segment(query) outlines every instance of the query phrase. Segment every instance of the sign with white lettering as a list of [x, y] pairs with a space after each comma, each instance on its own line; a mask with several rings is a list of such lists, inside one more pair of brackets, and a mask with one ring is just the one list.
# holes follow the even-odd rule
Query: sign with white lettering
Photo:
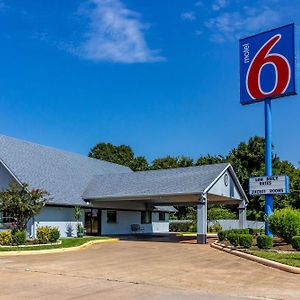
[[256, 196], [270, 194], [285, 194], [289, 193], [289, 177], [284, 175], [273, 175], [275, 176], [271, 176], [253, 177], [249, 178], [249, 194], [253, 196]]
[[249, 104], [268, 99], [281, 97], [296, 94], [295, 87], [295, 68], [294, 33], [294, 24], [291, 24], [252, 36], [240, 40], [240, 100], [241, 104]]

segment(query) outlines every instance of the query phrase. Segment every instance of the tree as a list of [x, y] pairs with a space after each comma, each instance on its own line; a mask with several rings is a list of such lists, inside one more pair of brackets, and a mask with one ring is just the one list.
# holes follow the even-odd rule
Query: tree
[[89, 153], [89, 157], [90, 157], [107, 161], [128, 167], [135, 171], [140, 171], [148, 169], [148, 163], [145, 157], [141, 156], [135, 157], [133, 151], [131, 147], [126, 145], [122, 145], [116, 146], [110, 143], [99, 143], [91, 149]]
[[207, 214], [207, 218], [209, 221], [216, 220], [230, 219], [234, 219], [236, 218], [236, 214], [225, 208], [221, 207], [211, 207], [210, 209], [209, 207]]
[[116, 146], [110, 143], [99, 143], [90, 150], [89, 157], [90, 157], [103, 160], [122, 165], [130, 167], [134, 158], [134, 154], [131, 148], [131, 147], [124, 145]]
[[207, 156], [200, 156], [196, 163], [197, 166], [211, 164], [221, 163], [225, 162], [225, 158], [224, 157], [220, 155], [214, 156], [212, 156], [208, 154]]
[[151, 169], [155, 170], [160, 169], [178, 168], [181, 167], [188, 167], [193, 166], [193, 159], [185, 156], [178, 157], [166, 156], [166, 157], [155, 159], [152, 163]]
[[0, 193], [0, 210], [16, 222], [16, 229], [21, 231], [25, 230], [28, 222], [32, 217], [38, 214], [43, 206], [45, 205], [46, 197], [48, 194], [47, 192], [40, 189], [32, 189], [30, 192], [28, 189], [28, 184], [24, 183], [17, 185], [16, 183], [12, 183], [6, 191]]

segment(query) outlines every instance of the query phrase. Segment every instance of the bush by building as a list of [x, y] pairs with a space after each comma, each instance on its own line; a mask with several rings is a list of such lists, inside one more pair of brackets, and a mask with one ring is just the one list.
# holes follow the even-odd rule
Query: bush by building
[[253, 236], [250, 234], [240, 234], [239, 237], [239, 245], [245, 248], [250, 248], [253, 244]]
[[269, 236], [265, 235], [259, 235], [257, 238], [257, 245], [259, 249], [271, 249], [273, 246], [273, 238]]
[[298, 210], [290, 208], [283, 208], [285, 209], [277, 210], [270, 216], [269, 221], [269, 225], [271, 230], [273, 234], [276, 234], [282, 238], [285, 242], [290, 244], [292, 241], [292, 237], [300, 235], [300, 210]]
[[57, 227], [43, 226], [39, 227], [38, 226], [36, 233], [36, 239], [37, 243], [43, 244], [52, 243], [56, 242], [59, 238], [60, 236], [59, 231]]
[[236, 246], [240, 245], [239, 244], [239, 239], [240, 235], [232, 232], [228, 234], [227, 237], [227, 238], [231, 245]]
[[292, 247], [296, 250], [300, 251], [300, 236], [294, 236], [292, 239]]

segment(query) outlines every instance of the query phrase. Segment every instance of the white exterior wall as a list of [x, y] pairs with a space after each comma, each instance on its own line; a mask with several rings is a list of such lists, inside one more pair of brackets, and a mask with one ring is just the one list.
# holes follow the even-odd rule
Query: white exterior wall
[[143, 233], [164, 233], [169, 232], [169, 215], [170, 214], [166, 213], [166, 221], [159, 221], [157, 212], [152, 213], [152, 224], [141, 224], [141, 211], [117, 211], [117, 223], [107, 223], [107, 210], [102, 210], [102, 222], [101, 227], [102, 235], [123, 234], [132, 234], [131, 228], [131, 224], [140, 224]]
[[[220, 195], [228, 197], [230, 197], [238, 199], [242, 199], [242, 197], [237, 188], [232, 177], [231, 176], [229, 171], [227, 170], [222, 176], [209, 191], [210, 194]], [[228, 178], [228, 184], [226, 187], [225, 183], [224, 178], [227, 174]]]
[[[77, 236], [77, 223], [74, 218], [74, 208], [68, 207], [43, 207], [39, 215], [34, 218], [31, 223], [29, 231], [31, 236], [35, 236], [36, 229], [40, 226], [45, 226], [58, 227], [61, 237], [66, 237]], [[84, 214], [82, 208], [81, 224], [84, 225]]]
[[[141, 224], [141, 211], [117, 211], [117, 223], [107, 223], [107, 210], [102, 210], [101, 221], [101, 235], [128, 234], [132, 234], [131, 228], [131, 224], [140, 224], [141, 228], [143, 228], [143, 233], [165, 233], [169, 232], [169, 213], [165, 213], [166, 217], [166, 221], [159, 221], [159, 212], [152, 212], [152, 224]], [[77, 223], [74, 219], [74, 209], [69, 207], [54, 207], [46, 206], [41, 210], [40, 214], [29, 222], [27, 230], [30, 237], [35, 237], [36, 229], [40, 226], [45, 226], [58, 227], [61, 237], [68, 237], [77, 235], [76, 227]], [[81, 224], [84, 225], [84, 207], [82, 210]]]

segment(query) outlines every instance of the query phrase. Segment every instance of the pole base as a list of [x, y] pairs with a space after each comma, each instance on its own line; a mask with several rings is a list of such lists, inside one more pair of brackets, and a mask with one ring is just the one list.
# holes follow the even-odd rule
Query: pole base
[[207, 235], [205, 234], [197, 234], [197, 244], [206, 244], [207, 242]]

